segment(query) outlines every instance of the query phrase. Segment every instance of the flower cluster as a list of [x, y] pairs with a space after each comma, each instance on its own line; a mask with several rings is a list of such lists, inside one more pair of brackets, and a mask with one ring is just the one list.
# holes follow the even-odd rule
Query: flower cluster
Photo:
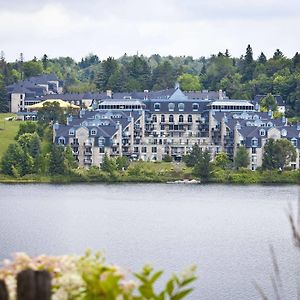
[[[66, 300], [70, 299], [87, 300], [91, 299], [110, 300], [157, 299], [177, 299], [175, 295], [188, 295], [193, 289], [185, 287], [196, 279], [195, 275], [195, 269], [192, 268], [180, 276], [173, 275], [171, 279], [167, 282], [165, 289], [156, 294], [154, 284], [161, 275], [163, 271], [154, 272], [151, 266], [145, 266], [142, 272], [133, 274], [126, 272], [118, 266], [105, 263], [104, 257], [99, 253], [93, 254], [88, 250], [85, 255], [81, 256], [72, 255], [64, 256], [49, 256], [43, 255], [36, 257], [31, 257], [24, 253], [16, 253], [13, 260], [4, 260], [0, 269], [0, 280], [4, 280], [9, 290], [10, 300], [16, 300], [16, 277], [19, 272], [27, 269], [48, 271], [52, 279], [52, 284], [53, 300]], [[130, 276], [136, 280], [128, 278]]]

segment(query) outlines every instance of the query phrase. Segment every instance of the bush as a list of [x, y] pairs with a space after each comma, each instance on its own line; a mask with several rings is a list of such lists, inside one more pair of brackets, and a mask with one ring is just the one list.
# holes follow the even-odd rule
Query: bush
[[56, 257], [43, 255], [35, 258], [30, 257], [24, 253], [17, 253], [13, 262], [6, 263], [4, 268], [0, 270], [0, 278], [4, 279], [9, 289], [9, 293], [14, 297], [15, 293], [16, 279], [16, 273], [29, 268], [36, 270], [47, 270], [52, 276], [53, 300], [69, 299], [86, 300], [102, 299], [111, 300], [119, 299], [136, 300], [168, 299], [173, 300], [186, 298], [194, 289], [189, 286], [196, 280], [195, 273], [195, 267], [192, 267], [179, 276], [174, 275], [166, 282], [165, 287], [158, 292], [155, 291], [154, 286], [163, 273], [162, 271], [155, 272], [151, 266], [145, 266], [141, 272], [130, 274], [135, 279], [128, 279], [123, 270], [118, 266], [105, 263], [104, 257], [98, 253], [93, 256], [89, 250], [84, 256], [61, 256]]

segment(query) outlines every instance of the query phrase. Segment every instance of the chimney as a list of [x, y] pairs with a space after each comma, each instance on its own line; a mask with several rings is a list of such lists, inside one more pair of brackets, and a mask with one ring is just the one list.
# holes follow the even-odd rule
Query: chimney
[[268, 115], [272, 120], [273, 118], [273, 111], [271, 110], [268, 111]]
[[144, 90], [144, 100], [148, 100], [148, 96], [149, 90]]
[[221, 89], [219, 91], [219, 100], [223, 100], [223, 93]]
[[107, 90], [106, 93], [107, 97], [111, 98], [112, 100], [112, 90]]
[[53, 129], [56, 130], [60, 129], [59, 128], [59, 122], [58, 124], [57, 120], [53, 126]]

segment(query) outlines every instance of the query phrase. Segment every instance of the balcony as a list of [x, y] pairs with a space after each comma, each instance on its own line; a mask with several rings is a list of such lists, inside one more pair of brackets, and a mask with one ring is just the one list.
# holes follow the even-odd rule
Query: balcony
[[90, 164], [88, 165], [92, 164], [92, 159], [88, 158], [85, 158], [84, 160], [84, 164]]

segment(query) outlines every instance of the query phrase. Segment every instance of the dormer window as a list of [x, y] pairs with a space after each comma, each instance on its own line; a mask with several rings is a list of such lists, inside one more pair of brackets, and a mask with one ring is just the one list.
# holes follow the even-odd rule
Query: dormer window
[[169, 111], [174, 111], [175, 107], [175, 104], [173, 103], [169, 103], [168, 106]]
[[293, 138], [292, 137], [291, 142], [295, 148], [296, 146], [297, 148], [297, 138]]
[[63, 137], [59, 137], [58, 142], [58, 144], [65, 145], [65, 138]]
[[272, 122], [268, 122], [267, 125], [267, 127], [272, 127], [273, 125], [273, 123]]
[[179, 103], [178, 106], [179, 111], [184, 111], [184, 103]]
[[72, 127], [69, 131], [69, 135], [72, 136], [76, 135], [75, 134], [75, 131]]
[[259, 133], [261, 137], [262, 136], [265, 136], [266, 134], [265, 130], [264, 129], [260, 129]]
[[155, 103], [154, 106], [154, 110], [156, 111], [160, 111], [160, 103]]
[[91, 135], [93, 135], [93, 136], [97, 134], [97, 130], [96, 129], [92, 129], [91, 131]]
[[251, 142], [251, 146], [253, 147], [257, 147], [258, 145], [258, 139], [257, 138], [253, 138]]
[[192, 107], [193, 111], [198, 111], [199, 107], [199, 105], [197, 103], [193, 103]]
[[286, 129], [282, 129], [281, 134], [284, 138], [285, 137], [287, 136], [287, 130]]

